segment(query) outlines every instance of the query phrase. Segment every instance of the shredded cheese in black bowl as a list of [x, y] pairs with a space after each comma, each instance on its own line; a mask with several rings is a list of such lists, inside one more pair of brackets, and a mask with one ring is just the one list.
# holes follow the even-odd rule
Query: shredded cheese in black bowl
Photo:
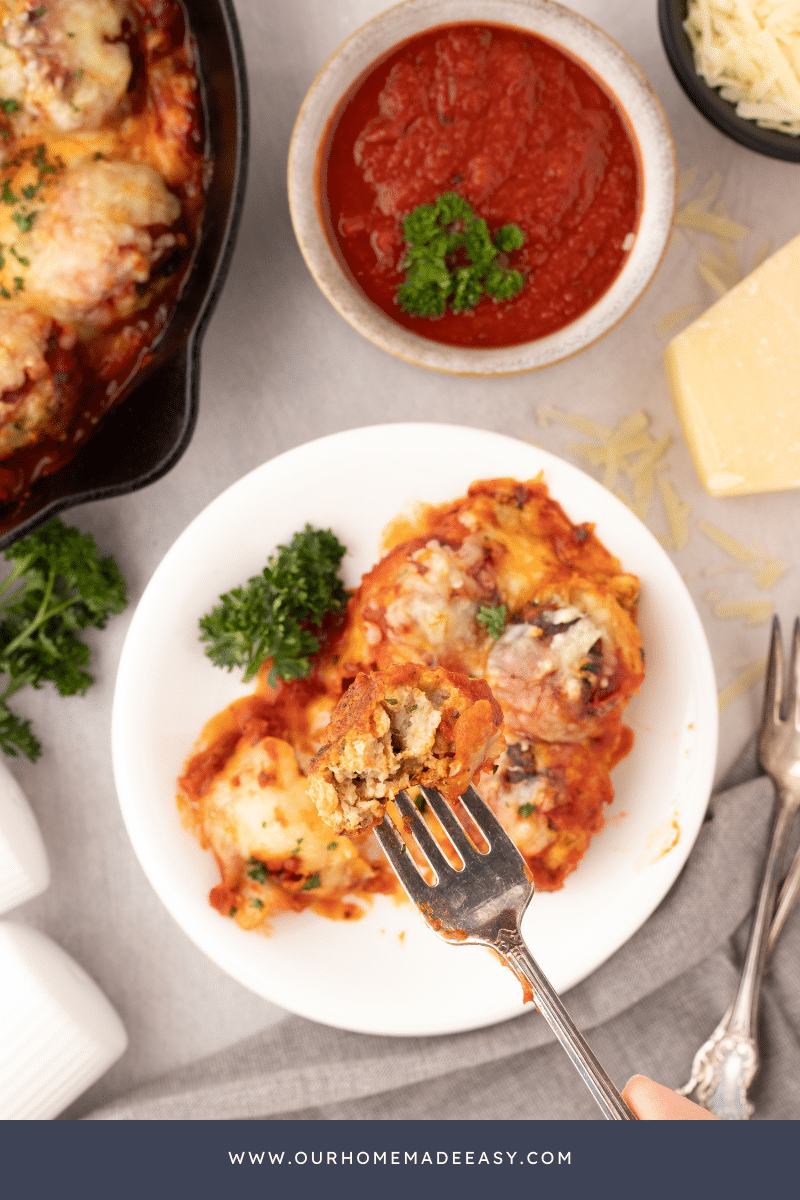
[[789, 161], [800, 162], [800, 17], [772, 0], [746, 0], [735, 8], [718, 0], [659, 0], [659, 25], [664, 48], [676, 78], [693, 104], [716, 128], [745, 147], [768, 156]]

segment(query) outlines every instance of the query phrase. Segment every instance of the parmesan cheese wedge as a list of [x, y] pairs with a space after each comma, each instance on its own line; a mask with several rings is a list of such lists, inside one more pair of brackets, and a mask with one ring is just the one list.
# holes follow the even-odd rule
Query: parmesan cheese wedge
[[666, 372], [672, 398], [701, 482], [711, 496], [718, 497], [800, 488], [800, 237], [795, 238], [739, 283], [669, 343], [665, 355]]

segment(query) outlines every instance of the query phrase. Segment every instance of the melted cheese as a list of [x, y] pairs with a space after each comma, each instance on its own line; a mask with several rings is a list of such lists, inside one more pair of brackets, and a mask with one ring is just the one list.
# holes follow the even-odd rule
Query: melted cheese
[[714, 497], [772, 491], [800, 487], [800, 236], [767, 260], [668, 344], [665, 359], [669, 387], [699, 476], [706, 490]]
[[36, 0], [12, 0], [0, 6], [0, 98], [16, 102], [17, 108], [10, 114], [12, 127], [18, 136], [35, 135], [48, 128], [66, 131], [97, 128], [125, 96], [132, 70], [128, 48], [120, 39], [127, 5], [116, 0], [50, 0], [43, 6]]
[[291, 745], [267, 736], [254, 745], [244, 738], [203, 798], [204, 831], [223, 868], [225, 882], [240, 884], [247, 878], [247, 864], [255, 858], [270, 870], [279, 870], [291, 859], [292, 872], [300, 879], [314, 879], [315, 899], [344, 893], [371, 875], [372, 870], [347, 837], [332, 839], [330, 828], [323, 823], [306, 791], [306, 782], [299, 771]]
[[48, 203], [38, 214], [31, 230], [15, 239], [20, 254], [31, 263], [25, 274], [26, 299], [64, 322], [88, 322], [101, 327], [133, 310], [140, 300], [135, 286], [148, 280], [154, 262], [176, 243], [173, 234], [165, 233], [155, 237], [149, 226], [171, 226], [180, 214], [180, 204], [151, 166], [123, 162], [87, 161], [66, 171], [53, 189]]
[[48, 375], [49, 369], [44, 357], [46, 346], [52, 323], [47, 317], [37, 313], [19, 313], [9, 312], [0, 318], [0, 396], [7, 391], [15, 391], [22, 388], [27, 380], [36, 381]]

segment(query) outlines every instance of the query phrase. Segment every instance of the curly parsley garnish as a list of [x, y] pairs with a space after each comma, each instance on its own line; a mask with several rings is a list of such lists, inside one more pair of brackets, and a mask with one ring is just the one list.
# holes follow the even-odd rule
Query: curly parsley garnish
[[448, 304], [456, 314], [473, 308], [486, 293], [497, 300], [508, 300], [517, 294], [525, 284], [523, 275], [496, 262], [498, 255], [521, 247], [525, 238], [517, 225], [504, 225], [496, 234], [493, 242], [484, 219], [476, 217], [469, 203], [456, 193], [448, 192], [438, 198], [435, 204], [420, 205], [404, 220], [403, 230], [409, 248], [403, 265], [407, 280], [397, 288], [396, 297], [401, 309], [413, 315], [431, 317], [442, 316]]
[[112, 557], [100, 558], [93, 538], [55, 519], [5, 551], [5, 556], [14, 566], [0, 586], [0, 672], [5, 678], [5, 687], [0, 694], [0, 746], [5, 754], [15, 757], [20, 751], [34, 762], [42, 750], [28, 720], [21, 720], [8, 706], [8, 699], [26, 684], [38, 688], [51, 681], [62, 696], [84, 694], [94, 680], [87, 670], [90, 658], [89, 648], [77, 635], [87, 627], [104, 628], [109, 615], [121, 612], [127, 604], [126, 583]]
[[295, 534], [289, 546], [280, 546], [260, 575], [251, 578], [247, 584], [222, 595], [218, 605], [199, 620], [200, 640], [208, 644], [205, 652], [215, 665], [229, 669], [243, 666], [245, 683], [253, 678], [266, 658], [273, 659], [268, 681], [272, 685], [279, 679], [305, 678], [311, 671], [310, 657], [320, 649], [320, 643], [313, 630], [319, 630], [326, 615], [343, 611], [347, 595], [337, 572], [346, 550], [330, 530], [317, 530], [308, 524], [303, 531]]
[[492, 638], [497, 639], [503, 635], [507, 616], [507, 609], [505, 604], [497, 606], [480, 606], [476, 615], [476, 621], [483, 625]]

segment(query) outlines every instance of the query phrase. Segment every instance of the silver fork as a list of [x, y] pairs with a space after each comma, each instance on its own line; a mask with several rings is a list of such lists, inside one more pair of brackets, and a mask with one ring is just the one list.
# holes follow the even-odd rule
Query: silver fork
[[632, 1121], [636, 1118], [600, 1064], [522, 939], [519, 924], [535, 889], [521, 853], [476, 790], [471, 786], [460, 800], [490, 847], [487, 852], [478, 851], [455, 813], [438, 792], [424, 787], [420, 790], [463, 863], [462, 869], [451, 865], [408, 794], [400, 791], [394, 800], [407, 831], [411, 833], [436, 876], [436, 882], [429, 885], [420, 872], [394, 824], [386, 814], [375, 832], [403, 887], [430, 927], [446, 940], [456, 944], [475, 943], [490, 946], [503, 957], [521, 981], [532, 989], [533, 999], [584, 1080], [607, 1119]]
[[795, 621], [787, 686], [784, 688], [784, 661], [780, 625], [776, 616], [773, 624], [758, 748], [760, 765], [773, 781], [776, 793], [770, 840], [741, 976], [735, 997], [716, 1029], [696, 1053], [689, 1081], [678, 1092], [690, 1096], [723, 1120], [749, 1119], [755, 1109], [746, 1094], [758, 1068], [757, 1019], [761, 985], [768, 957], [800, 889], [800, 851], [789, 870], [776, 908], [781, 868], [795, 815], [800, 807], [800, 621]]

